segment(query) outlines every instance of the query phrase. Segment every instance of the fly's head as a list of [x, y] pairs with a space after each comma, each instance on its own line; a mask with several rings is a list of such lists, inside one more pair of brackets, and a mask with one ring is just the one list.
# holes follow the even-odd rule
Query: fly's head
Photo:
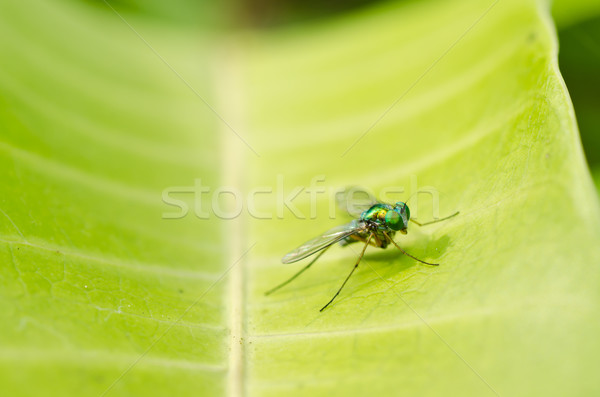
[[408, 233], [407, 232], [407, 228], [408, 222], [410, 218], [410, 211], [406, 203], [402, 202], [397, 202], [392, 209], [388, 210], [385, 216], [385, 225], [389, 228], [394, 231], [398, 231], [404, 234]]

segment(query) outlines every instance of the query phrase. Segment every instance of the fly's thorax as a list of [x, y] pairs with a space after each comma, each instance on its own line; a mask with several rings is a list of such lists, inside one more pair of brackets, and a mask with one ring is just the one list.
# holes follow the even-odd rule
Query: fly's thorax
[[391, 205], [379, 203], [375, 204], [361, 214], [361, 220], [368, 222], [374, 222], [378, 224], [385, 224], [385, 217], [388, 211], [393, 208]]
[[398, 202], [394, 205], [384, 204], [381, 203], [375, 204], [361, 214], [361, 220], [370, 223], [379, 225], [394, 231], [401, 231], [402, 233], [406, 233], [406, 229], [410, 218], [410, 212], [407, 205], [402, 202]]

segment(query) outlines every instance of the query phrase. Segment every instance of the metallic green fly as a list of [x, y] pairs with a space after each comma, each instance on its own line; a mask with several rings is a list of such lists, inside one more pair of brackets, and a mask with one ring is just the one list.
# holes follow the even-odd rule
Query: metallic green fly
[[322, 311], [334, 301], [358, 266], [369, 244], [379, 248], [385, 248], [391, 243], [404, 254], [424, 264], [435, 266], [440, 264], [426, 262], [411, 255], [401, 248], [393, 239], [396, 231], [406, 235], [408, 222], [411, 221], [419, 226], [423, 226], [446, 220], [459, 214], [457, 212], [445, 218], [425, 223], [420, 223], [410, 218], [410, 212], [406, 203], [397, 201], [394, 205], [379, 203], [374, 204], [360, 214], [359, 218], [354, 220], [349, 223], [329, 230], [320, 236], [309, 241], [282, 257], [282, 263], [293, 263], [306, 258], [318, 252], [317, 256], [303, 268], [289, 279], [265, 293], [269, 295], [292, 281], [314, 264], [329, 247], [338, 242], [343, 246], [359, 242], [365, 243], [356, 263], [336, 293], [328, 303], [319, 310]]

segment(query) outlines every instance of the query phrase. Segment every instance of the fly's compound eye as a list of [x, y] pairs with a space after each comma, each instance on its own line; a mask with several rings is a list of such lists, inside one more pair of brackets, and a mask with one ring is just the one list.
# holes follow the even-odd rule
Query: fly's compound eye
[[394, 209], [387, 212], [385, 218], [385, 222], [387, 226], [391, 229], [395, 231], [406, 229], [406, 225], [405, 225], [403, 217], [399, 210]]
[[410, 219], [410, 212], [409, 208], [406, 203], [402, 202], [397, 202], [395, 206], [399, 210], [401, 214], [405, 214], [406, 218], [406, 222], [407, 221]]

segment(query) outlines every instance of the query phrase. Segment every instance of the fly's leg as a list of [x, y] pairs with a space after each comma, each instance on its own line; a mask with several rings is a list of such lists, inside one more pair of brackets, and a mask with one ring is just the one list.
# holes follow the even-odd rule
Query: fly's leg
[[389, 241], [393, 244], [404, 254], [424, 264], [434, 266], [439, 266], [439, 264], [426, 262], [415, 257], [408, 253], [399, 246], [387, 233], [388, 232], [383, 231], [383, 233]]
[[374, 232], [373, 234], [370, 234], [373, 236], [375, 241], [371, 243], [373, 246], [377, 247], [381, 247], [383, 246], [382, 242], [379, 238]]
[[336, 293], [328, 303], [320, 309], [320, 313], [321, 312], [329, 306], [335, 299], [339, 294], [351, 276], [358, 266], [364, 254], [366, 249], [370, 242], [371, 238], [373, 235], [373, 233], [371, 233], [368, 238], [356, 263], [352, 269], [350, 273], [346, 278]]
[[439, 219], [435, 220], [429, 222], [421, 223], [412, 219], [409, 220], [421, 227], [439, 222], [444, 221], [453, 217], [459, 214], [459, 211], [457, 211], [457, 212], [451, 215], [444, 218]]
[[284, 282], [273, 288], [265, 293], [265, 295], [269, 295], [274, 292], [278, 290], [284, 286], [288, 284], [313, 265], [331, 246], [332, 245], [329, 245], [318, 253], [318, 255], [308, 264], [298, 272], [290, 278]]

